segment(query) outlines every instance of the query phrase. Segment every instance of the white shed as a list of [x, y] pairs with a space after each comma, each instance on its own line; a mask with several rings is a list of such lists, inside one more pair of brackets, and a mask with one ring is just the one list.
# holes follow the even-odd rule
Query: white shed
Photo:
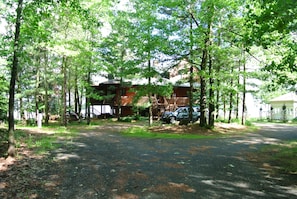
[[273, 120], [291, 120], [296, 117], [297, 117], [297, 92], [292, 92], [288, 93], [270, 100], [271, 110], [271, 116]]

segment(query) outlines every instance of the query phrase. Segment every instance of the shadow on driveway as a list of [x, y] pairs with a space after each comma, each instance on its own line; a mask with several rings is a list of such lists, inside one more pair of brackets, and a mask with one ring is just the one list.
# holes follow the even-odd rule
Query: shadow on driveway
[[264, 145], [291, 139], [297, 139], [297, 132], [296, 127], [274, 125], [272, 126], [265, 126], [258, 132], [235, 138], [228, 138], [197, 140], [171, 139], [147, 139], [124, 137], [118, 133], [122, 126], [103, 126], [88, 132], [81, 132], [80, 137], [71, 142], [65, 142], [62, 147], [51, 154], [51, 163], [44, 166], [35, 174], [42, 183], [34, 191], [36, 198], [71, 198], [75, 199], [84, 198], [142, 199], [185, 198], [268, 198], [297, 198], [297, 181], [288, 180], [290, 176], [271, 177], [268, 171], [259, 168], [247, 159], [246, 153], [256, 151]]

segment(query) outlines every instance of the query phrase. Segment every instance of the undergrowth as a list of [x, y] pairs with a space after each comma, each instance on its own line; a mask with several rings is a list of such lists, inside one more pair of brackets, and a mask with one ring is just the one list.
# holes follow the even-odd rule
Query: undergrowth
[[160, 138], [167, 139], [173, 139], [171, 138], [178, 139], [196, 139], [213, 138], [218, 136], [207, 135], [189, 134], [183, 134], [165, 133], [156, 133], [149, 131], [147, 127], [131, 127], [127, 129], [126, 129], [122, 132], [124, 136], [143, 138], [157, 138], [162, 139]]
[[279, 167], [281, 171], [286, 173], [297, 174], [297, 140], [293, 141], [287, 142], [281, 144], [268, 146], [262, 149], [262, 152], [267, 154], [268, 152], [271, 156], [267, 156], [266, 159], [274, 164]]

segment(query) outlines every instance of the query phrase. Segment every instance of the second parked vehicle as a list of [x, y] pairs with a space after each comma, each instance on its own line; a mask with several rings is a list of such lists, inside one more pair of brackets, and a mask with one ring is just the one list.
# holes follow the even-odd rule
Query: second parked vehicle
[[[164, 112], [161, 118], [162, 121], [166, 123], [173, 123], [176, 121], [185, 121], [187, 124], [190, 120], [190, 107], [178, 107], [174, 112], [170, 112], [166, 111]], [[194, 122], [198, 120], [200, 116], [200, 109], [198, 106], [194, 106], [192, 110], [192, 121]]]

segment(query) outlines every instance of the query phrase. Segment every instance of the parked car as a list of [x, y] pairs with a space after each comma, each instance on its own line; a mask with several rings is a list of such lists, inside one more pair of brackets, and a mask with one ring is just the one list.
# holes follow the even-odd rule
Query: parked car
[[66, 113], [66, 117], [68, 121], [78, 121], [79, 120], [79, 116], [74, 112], [70, 111], [71, 112], [67, 111]]
[[[186, 106], [188, 107], [181, 107], [177, 108], [174, 112], [165, 111], [161, 117], [161, 120], [166, 123], [175, 123], [175, 121], [185, 121], [188, 123], [190, 120], [190, 115], [189, 117], [190, 111], [190, 107]], [[192, 115], [193, 116], [192, 121], [194, 122], [198, 120], [200, 116], [200, 109], [198, 106], [194, 106], [193, 108]]]

